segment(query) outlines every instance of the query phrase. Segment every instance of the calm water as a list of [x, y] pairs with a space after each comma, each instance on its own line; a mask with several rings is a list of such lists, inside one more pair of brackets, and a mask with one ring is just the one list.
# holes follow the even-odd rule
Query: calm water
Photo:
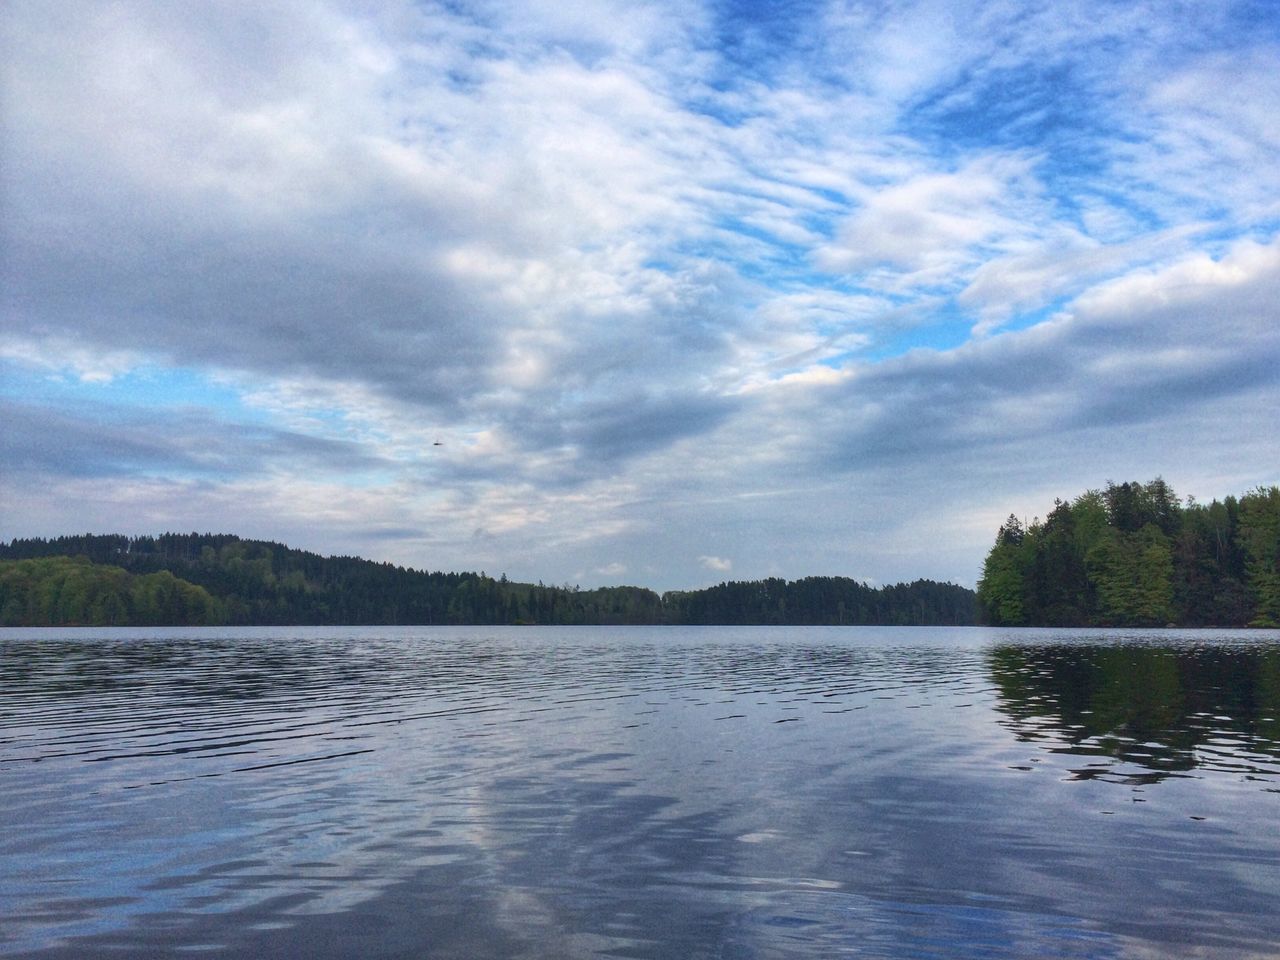
[[849, 628], [580, 628], [328, 629], [312, 630], [0, 631], [0, 954], [57, 958], [183, 956], [491, 958], [1071, 957], [1275, 957], [1280, 955], [1280, 632], [1102, 632]]

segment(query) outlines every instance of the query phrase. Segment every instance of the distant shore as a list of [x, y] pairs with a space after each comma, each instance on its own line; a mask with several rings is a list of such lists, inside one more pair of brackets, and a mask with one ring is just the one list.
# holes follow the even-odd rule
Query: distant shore
[[50, 539], [16, 539], [0, 546], [0, 626], [364, 625], [507, 624], [588, 625], [659, 624], [686, 625], [969, 625], [977, 622], [975, 592], [959, 585], [926, 580], [876, 587], [845, 577], [809, 577], [797, 580], [728, 581], [705, 589], [659, 593], [644, 587], [620, 586], [584, 590], [575, 586], [517, 582], [481, 573], [426, 572], [352, 557], [324, 557], [271, 542], [195, 533], [132, 538], [121, 535], [88, 535]]

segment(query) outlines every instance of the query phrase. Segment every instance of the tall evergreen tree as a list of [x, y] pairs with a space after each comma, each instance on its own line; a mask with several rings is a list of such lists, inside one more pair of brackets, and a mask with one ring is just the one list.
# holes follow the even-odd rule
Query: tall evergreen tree
[[1255, 604], [1253, 626], [1280, 627], [1280, 487], [1260, 488], [1241, 498], [1239, 508], [1239, 534], [1243, 549], [1249, 589]]
[[978, 592], [983, 617], [991, 623], [1049, 625], [1077, 624], [1118, 625], [1280, 625], [1280, 487], [1259, 488], [1238, 500], [1232, 496], [1203, 506], [1190, 498], [1184, 506], [1168, 483], [1159, 477], [1148, 483], [1109, 483], [1103, 491], [1087, 491], [1068, 506], [1059, 501], [1044, 523], [1024, 528], [1012, 519], [1001, 526], [985, 564]]

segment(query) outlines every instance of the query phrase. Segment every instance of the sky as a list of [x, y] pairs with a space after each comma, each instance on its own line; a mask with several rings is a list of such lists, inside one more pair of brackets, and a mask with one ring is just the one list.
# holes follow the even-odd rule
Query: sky
[[540, 0], [173, 2], [8, 0], [0, 10], [0, 423], [0, 538], [93, 533], [224, 532], [432, 570], [476, 570], [551, 583], [692, 588], [727, 580], [840, 574], [878, 585], [926, 577], [973, 585], [1004, 516], [1035, 517], [1092, 487], [1158, 476], [1203, 501], [1280, 481], [1280, 12], [1275, 0], [823, 2]]

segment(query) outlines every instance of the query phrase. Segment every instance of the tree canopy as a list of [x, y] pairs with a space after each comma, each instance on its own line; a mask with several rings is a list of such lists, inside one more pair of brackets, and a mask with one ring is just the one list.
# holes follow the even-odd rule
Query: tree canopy
[[1058, 500], [1045, 519], [1025, 524], [1012, 515], [1002, 524], [985, 562], [977, 593], [982, 620], [995, 625], [1071, 626], [1076, 625], [1150, 626], [1280, 626], [1280, 486], [1260, 487], [1241, 496], [1199, 505], [1192, 497], [1185, 504], [1161, 477], [1146, 483], [1108, 483], [1105, 489], [1087, 491], [1069, 502]]
[[93, 563], [86, 557], [57, 556], [0, 562], [0, 626], [83, 625], [88, 626], [213, 625], [224, 622], [226, 609], [204, 589], [177, 577], [166, 570], [145, 574], [133, 574], [118, 566]]
[[792, 582], [777, 579], [725, 583], [703, 590], [658, 593], [642, 587], [622, 586], [583, 590], [571, 585], [519, 583], [480, 572], [427, 572], [351, 557], [324, 557], [271, 542], [248, 540], [229, 535], [167, 533], [158, 537], [90, 535], [44, 539], [17, 539], [0, 546], [0, 626], [148, 624], [316, 625], [437, 624], [965, 624], [975, 622], [974, 593], [966, 588], [924, 580], [876, 588], [844, 577], [812, 577]]

